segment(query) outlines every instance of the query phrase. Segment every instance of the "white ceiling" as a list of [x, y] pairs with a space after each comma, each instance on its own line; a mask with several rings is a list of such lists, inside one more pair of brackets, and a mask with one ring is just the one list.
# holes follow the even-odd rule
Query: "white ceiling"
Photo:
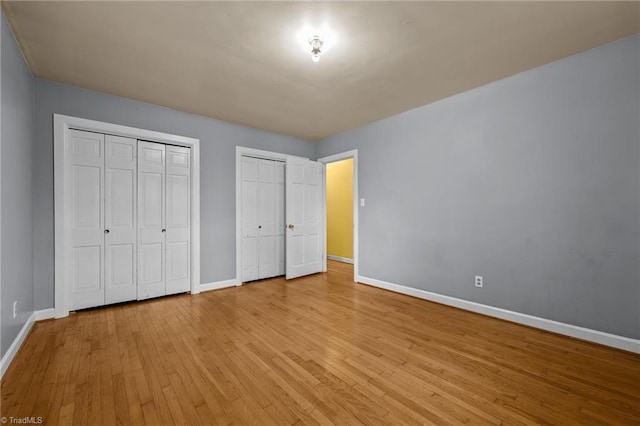
[[[441, 99], [638, 32], [640, 28], [639, 2], [232, 2], [3, 2], [3, 9], [35, 76], [314, 141]], [[317, 64], [300, 45], [318, 27], [328, 27], [335, 36]]]

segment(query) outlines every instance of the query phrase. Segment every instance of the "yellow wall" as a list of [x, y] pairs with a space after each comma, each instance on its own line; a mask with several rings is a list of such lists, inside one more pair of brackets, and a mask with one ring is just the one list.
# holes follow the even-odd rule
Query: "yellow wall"
[[327, 205], [327, 254], [352, 259], [353, 257], [353, 158], [326, 164], [326, 173], [327, 183], [326, 187]]

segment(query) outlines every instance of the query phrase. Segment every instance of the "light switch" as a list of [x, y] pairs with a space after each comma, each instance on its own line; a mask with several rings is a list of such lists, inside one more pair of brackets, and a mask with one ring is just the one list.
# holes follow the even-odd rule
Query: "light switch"
[[360, 206], [363, 207], [365, 206], [365, 200], [366, 199], [362, 198], [360, 200]]

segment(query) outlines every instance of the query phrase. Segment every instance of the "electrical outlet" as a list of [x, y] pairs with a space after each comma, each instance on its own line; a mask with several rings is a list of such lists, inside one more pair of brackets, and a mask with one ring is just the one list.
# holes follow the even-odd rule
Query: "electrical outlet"
[[475, 276], [475, 286], [481, 288], [483, 287], [483, 277], [481, 276]]
[[361, 207], [365, 207], [365, 200], [366, 199], [362, 198], [360, 200], [360, 205]]
[[17, 314], [17, 301], [14, 301], [13, 304], [13, 318], [16, 318]]

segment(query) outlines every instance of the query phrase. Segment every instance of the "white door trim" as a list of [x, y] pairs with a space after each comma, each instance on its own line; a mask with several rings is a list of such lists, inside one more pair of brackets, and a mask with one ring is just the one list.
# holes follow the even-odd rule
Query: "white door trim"
[[282, 161], [286, 162], [286, 159], [290, 157], [303, 158], [280, 153], [244, 147], [236, 146], [236, 178], [235, 182], [236, 192], [236, 275], [234, 280], [232, 280], [233, 284], [237, 286], [242, 285], [242, 199], [242, 156], [249, 156], [264, 159]]
[[[326, 169], [326, 164], [351, 158], [353, 158], [353, 220], [354, 224], [353, 235], [353, 253], [354, 275], [354, 282], [359, 282], [359, 214], [358, 169], [358, 149], [332, 155], [318, 159], [317, 161], [324, 164]], [[323, 185], [323, 208], [324, 224], [323, 253], [327, 253], [326, 240], [327, 242], [326, 209], [326, 176], [325, 174]], [[327, 270], [325, 255], [323, 271]]]
[[69, 315], [69, 298], [68, 277], [71, 270], [71, 256], [69, 252], [69, 237], [66, 232], [70, 224], [70, 215], [67, 211], [71, 198], [65, 188], [70, 178], [69, 173], [64, 172], [69, 160], [65, 154], [65, 147], [70, 129], [84, 130], [187, 147], [191, 147], [192, 171], [191, 206], [191, 293], [196, 294], [200, 292], [200, 189], [199, 184], [200, 176], [199, 139], [158, 132], [58, 114], [54, 114], [54, 198], [55, 220], [55, 257], [54, 306], [56, 319]]

